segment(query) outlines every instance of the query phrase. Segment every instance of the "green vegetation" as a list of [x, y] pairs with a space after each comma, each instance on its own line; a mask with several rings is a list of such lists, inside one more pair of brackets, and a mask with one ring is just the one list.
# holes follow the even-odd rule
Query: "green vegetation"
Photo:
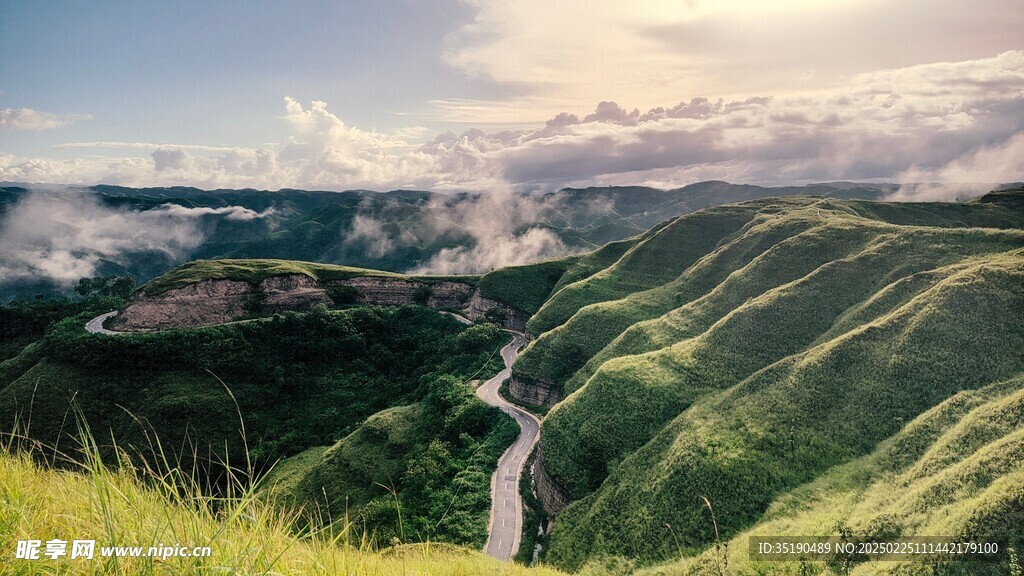
[[[494, 271], [476, 279], [482, 295], [533, 315], [527, 329], [537, 336], [513, 368], [515, 376], [550, 383], [564, 396], [543, 421], [541, 443], [546, 468], [574, 501], [557, 518], [546, 547], [546, 560], [583, 574], [1017, 574], [1020, 556], [993, 565], [754, 563], [747, 556], [746, 537], [752, 534], [885, 536], [940, 535], [1024, 546], [1024, 226], [1024, 191], [1002, 191], [968, 203], [893, 204], [810, 197], [770, 198], [698, 211], [588, 254]], [[497, 372], [503, 335], [492, 326], [461, 327], [454, 319], [413, 307], [284, 315], [244, 324], [106, 339], [81, 332], [87, 314], [59, 322], [38, 320], [0, 365], [0, 419], [63, 451], [71, 397], [102, 438], [116, 438], [137, 465], [157, 459], [146, 440], [158, 430], [176, 468], [197, 469], [202, 481], [223, 490], [232, 483], [211, 463], [251, 459], [260, 471], [275, 465], [257, 499], [284, 509], [295, 507], [299, 533], [349, 538], [350, 532], [375, 545], [428, 540], [478, 545], [483, 542], [489, 477], [498, 456], [515, 434], [515, 425], [474, 399], [467, 381]], [[194, 264], [152, 284], [157, 290], [215, 276], [257, 283], [274, 274], [302, 274], [321, 280], [385, 273], [284, 261], [220, 261]], [[247, 448], [235, 423], [240, 410], [249, 434]], [[336, 289], [331, 299], [348, 305], [353, 293]], [[710, 198], [719, 187], [709, 185], [689, 198]], [[118, 453], [106, 442], [97, 450], [109, 459]], [[594, 221], [594, 228], [623, 224]]]
[[[69, 444], [69, 420], [77, 410], [103, 441], [99, 450], [104, 457], [113, 458], [112, 438], [141, 466], [167, 457], [179, 468], [195, 471], [214, 493], [225, 485], [220, 462], [251, 462], [257, 471], [267, 469], [280, 459], [302, 453], [311, 466], [321, 463], [305, 450], [337, 442], [352, 447], [338, 465], [356, 467], [383, 454], [396, 460], [395, 473], [379, 486], [359, 476], [327, 486], [331, 512], [358, 514], [362, 506], [416, 478], [401, 495], [408, 536], [470, 544], [482, 543], [489, 486], [475, 479], [495, 463], [513, 425], [474, 397], [466, 382], [500, 370], [498, 350], [508, 338], [492, 325], [463, 326], [455, 319], [416, 305], [398, 308], [359, 307], [333, 313], [321, 308], [305, 314], [289, 313], [258, 321], [204, 328], [110, 337], [87, 334], [83, 329], [87, 314], [61, 320], [39, 341], [0, 365], [0, 425], [63, 451]], [[380, 443], [374, 426], [403, 411], [417, 414], [402, 443]], [[365, 515], [367, 533], [397, 532], [390, 517]], [[439, 523], [455, 487], [466, 490], [443, 524]], [[284, 462], [296, 477], [306, 475], [300, 460]], [[364, 490], [365, 499], [344, 501], [352, 490]], [[431, 455], [444, 466], [430, 469], [422, 454]], [[249, 445], [238, 426], [241, 413]]]
[[[747, 537], [754, 535], [854, 535], [862, 538], [925, 535], [944, 535], [966, 540], [998, 542], [1021, 551], [1024, 535], [1020, 529], [1024, 520], [1024, 469], [1020, 463], [1024, 447], [1024, 379], [1019, 377], [974, 390], [960, 392], [914, 419], [869, 454], [832, 469], [816, 479], [777, 498], [754, 526], [740, 533], [727, 543], [728, 562], [734, 573], [768, 570], [771, 565], [775, 574], [799, 574], [800, 564], [754, 563], [747, 556]], [[647, 576], [674, 574], [703, 574], [714, 561], [712, 550], [701, 555], [639, 572]], [[1011, 557], [1004, 553], [1002, 564], [952, 563], [940, 566], [945, 574], [1012, 574]], [[931, 573], [928, 564], [886, 563], [852, 565], [851, 575], [888, 573]], [[812, 573], [818, 573], [827, 567], [817, 562]]]
[[[85, 462], [72, 471], [39, 466], [32, 457], [49, 458], [49, 454], [10, 451], [9, 446], [0, 447], [0, 546], [6, 552], [0, 556], [0, 574], [139, 575], [224, 574], [278, 574], [290, 576], [353, 574], [373, 576], [395, 576], [413, 574], [436, 576], [499, 573], [515, 576], [555, 576], [561, 573], [545, 568], [528, 568], [500, 563], [475, 551], [438, 543], [400, 544], [377, 551], [342, 517], [330, 530], [299, 530], [299, 516], [255, 496], [252, 477], [235, 473], [228, 497], [210, 498], [192, 478], [178, 474], [160, 474], [153, 471], [107, 468], [87, 441]], [[14, 552], [18, 539], [92, 539], [97, 541], [93, 560], [63, 558], [30, 560], [16, 560]], [[211, 548], [210, 557], [186, 558], [101, 558], [101, 546], [156, 546], [162, 544]]]
[[75, 288], [75, 292], [83, 297], [98, 296], [128, 298], [135, 289], [136, 283], [132, 277], [126, 276], [107, 275], [88, 278], [81, 278]]
[[72, 299], [65, 297], [43, 298], [16, 300], [0, 307], [0, 362], [15, 357], [28, 345], [42, 338], [48, 328], [56, 322], [67, 317], [81, 314], [94, 316], [117, 308], [125, 304], [121, 297], [94, 297], [84, 299]]
[[[910, 421], [959, 392], [979, 389], [1024, 372], [1024, 292], [1024, 214], [1012, 203], [1019, 193], [967, 204], [898, 205], [808, 198], [770, 199], [710, 209], [679, 218], [644, 238], [608, 268], [558, 290], [530, 321], [530, 330], [541, 333], [515, 365], [513, 373], [561, 385], [568, 397], [548, 413], [541, 440], [547, 467], [576, 501], [557, 518], [547, 559], [572, 570], [597, 557], [625, 557], [647, 564], [707, 549], [715, 536], [703, 495], [714, 504], [718, 527], [727, 538], [757, 523], [778, 498], [828, 471], [869, 454]], [[1016, 469], [1001, 469], [976, 485], [983, 489]], [[926, 498], [914, 505], [936, 512], [938, 505]]]
[[231, 280], [256, 285], [268, 278], [287, 275], [303, 275], [322, 283], [358, 277], [377, 276], [404, 278], [426, 283], [445, 281], [456, 281], [474, 285], [479, 281], [477, 276], [407, 276], [383, 271], [309, 262], [257, 259], [235, 260], [202, 260], [189, 263], [179, 267], [141, 287], [148, 295], [157, 295], [173, 289], [181, 288], [205, 280]]
[[479, 282], [480, 293], [484, 297], [504, 303], [529, 314], [535, 314], [553, 294], [559, 290], [563, 285], [583, 279], [609, 266], [617, 260], [631, 247], [636, 244], [639, 238], [631, 238], [626, 240], [610, 243], [590, 253], [526, 265], [502, 268], [483, 275]]
[[483, 297], [505, 303], [515, 308], [530, 314], [535, 313], [550, 295], [552, 290], [566, 271], [579, 258], [572, 257], [521, 266], [509, 267], [490, 272], [482, 276], [479, 284], [480, 292]]
[[[485, 543], [489, 509], [490, 478], [498, 458], [519, 432], [513, 420], [502, 417], [495, 426], [495, 412], [473, 396], [472, 391], [449, 377], [433, 381], [425, 401], [382, 411], [370, 417], [360, 427], [329, 449], [295, 456], [303, 462], [293, 466], [292, 459], [284, 460], [281, 473], [275, 471], [266, 482], [274, 497], [287, 503], [301, 505], [312, 518], [336, 518], [349, 514], [357, 527], [375, 542], [406, 541], [448, 541], [481, 547]], [[302, 474], [293, 473], [296, 468], [302, 468]]]

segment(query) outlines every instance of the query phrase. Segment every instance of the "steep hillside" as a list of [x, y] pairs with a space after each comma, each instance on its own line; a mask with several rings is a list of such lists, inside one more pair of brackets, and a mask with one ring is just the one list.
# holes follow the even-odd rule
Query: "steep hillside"
[[961, 391], [979, 389], [1024, 371], [1024, 233], [1024, 213], [1015, 205], [1020, 193], [1007, 193], [968, 204], [884, 204], [811, 198], [769, 199], [706, 210], [679, 218], [642, 239], [611, 266], [580, 281], [562, 286], [530, 320], [529, 329], [538, 336], [514, 368], [513, 396], [555, 405], [543, 425], [539, 473], [575, 502], [558, 515], [547, 559], [574, 568], [595, 554], [617, 554], [649, 562], [676, 556], [680, 549], [699, 550], [711, 541], [714, 532], [701, 495], [712, 501], [720, 530], [730, 535], [757, 522], [776, 498], [836, 466], [866, 455], [916, 417]]
[[[215, 491], [225, 486], [224, 463], [266, 471], [282, 458], [305, 454], [307, 467], [285, 460], [296, 474], [305, 474], [314, 463], [305, 452], [340, 442], [346, 446], [343, 465], [360, 472], [317, 487], [315, 501], [330, 504], [320, 520], [352, 515], [366, 534], [405, 536], [393, 511], [399, 501], [410, 538], [482, 546], [487, 522], [489, 476], [515, 424], [474, 397], [467, 381], [496, 373], [502, 365], [497, 351], [508, 339], [493, 325], [466, 326], [452, 318], [419, 306], [357, 307], [336, 311], [317, 309], [304, 314], [290, 313], [252, 322], [112, 337], [85, 333], [86, 314], [69, 317], [48, 330], [43, 338], [0, 364], [0, 429], [24, 435], [26, 443], [39, 441], [52, 453], [75, 454], [79, 420], [93, 429], [103, 457], [127, 453], [136, 464], [157, 468], [177, 468]], [[402, 422], [389, 414], [416, 414], [411, 427], [391, 426]], [[389, 468], [373, 468], [384, 456], [394, 464]], [[460, 486], [462, 498], [453, 502], [451, 489]], [[468, 483], [459, 475], [472, 469], [474, 481]], [[308, 492], [297, 492], [300, 502], [306, 505]], [[444, 466], [435, 466], [428, 456], [435, 456]]]
[[[736, 570], [778, 569], [772, 573], [799, 574], [800, 565], [749, 561], [747, 537], [758, 535], [853, 535], [860, 538], [926, 535], [946, 535], [969, 541], [1019, 543], [1024, 522], [1024, 470], [1020, 462], [1024, 455], [1024, 380], [1018, 377], [976, 389], [960, 392], [915, 418], [866, 456], [834, 468], [818, 478], [777, 498], [757, 523], [728, 541], [724, 553], [711, 550], [698, 556], [640, 571], [639, 575], [701, 574], [715, 565], [727, 564]], [[849, 574], [856, 576], [904, 572], [924, 568], [921, 564], [884, 562], [855, 564]], [[964, 564], [956, 568], [971, 574], [1013, 574], [1008, 556], [1003, 564]], [[824, 562], [810, 564], [815, 571], [825, 570]], [[1019, 554], [1016, 569], [1022, 567]]]

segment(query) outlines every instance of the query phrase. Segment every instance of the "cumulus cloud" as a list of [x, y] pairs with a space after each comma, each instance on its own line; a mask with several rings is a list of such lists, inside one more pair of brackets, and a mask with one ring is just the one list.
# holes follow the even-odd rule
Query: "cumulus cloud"
[[[292, 131], [286, 143], [256, 149], [169, 145], [149, 147], [149, 157], [87, 156], [67, 161], [0, 156], [0, 179], [33, 182], [92, 184], [100, 182], [131, 186], [186, 185], [208, 188], [398, 189], [405, 188], [457, 191], [547, 191], [565, 186], [635, 184], [675, 187], [706, 178], [758, 184], [784, 184], [828, 180], [908, 181], [915, 174], [947, 178], [972, 175], [964, 163], [984, 150], [995, 149], [1024, 132], [1024, 51], [1016, 50], [981, 59], [928, 64], [851, 75], [833, 88], [786, 96], [766, 94], [740, 98], [696, 97], [643, 110], [630, 103], [603, 100], [588, 114], [561, 111], [535, 128], [487, 132], [476, 128], [426, 137], [420, 128], [381, 133], [347, 125], [320, 100], [305, 104], [286, 97], [282, 119]], [[1012, 162], [979, 181], [1023, 178]], [[107, 141], [100, 149], [117, 149]]]
[[11, 281], [47, 279], [61, 285], [69, 285], [81, 278], [94, 276], [103, 260], [117, 262], [124, 254], [150, 252], [159, 255], [172, 263], [184, 261], [205, 239], [205, 229], [200, 217], [221, 217], [233, 220], [250, 220], [268, 215], [236, 206], [216, 208], [192, 208], [173, 205], [165, 205], [145, 211], [109, 207], [101, 204], [94, 193], [66, 191], [33, 191], [9, 208], [0, 223], [0, 281]]
[[90, 114], [59, 114], [27, 108], [6, 108], [0, 110], [0, 130], [21, 131], [40, 131], [58, 128], [74, 122], [92, 119]]

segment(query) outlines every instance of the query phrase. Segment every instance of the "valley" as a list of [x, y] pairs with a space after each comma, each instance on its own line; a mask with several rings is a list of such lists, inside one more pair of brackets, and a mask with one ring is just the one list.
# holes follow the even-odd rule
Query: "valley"
[[[279, 505], [303, 507], [309, 524], [350, 515], [378, 546], [430, 539], [476, 547], [503, 561], [516, 554], [528, 510], [520, 489], [520, 473], [546, 517], [542, 562], [567, 571], [649, 574], [799, 573], [795, 563], [765, 564], [749, 560], [745, 539], [752, 535], [853, 535], [859, 539], [937, 534], [1021, 545], [1024, 426], [1020, 404], [1024, 364], [1024, 191], [1011, 188], [964, 203], [893, 203], [801, 196], [761, 198], [689, 212], [592, 251], [473, 275], [404, 274], [317, 263], [264, 259], [199, 260], [182, 266], [138, 288], [107, 324], [119, 337], [88, 333], [103, 327], [97, 307], [55, 324], [44, 338], [0, 363], [4, 423], [24, 422], [32, 405], [31, 436], [58, 443], [69, 397], [83, 405], [90, 424], [133, 445], [146, 441], [109, 400], [134, 390], [165, 410], [156, 412], [140, 402], [126, 407], [162, 434], [187, 422], [203, 445], [229, 445], [232, 459], [245, 452], [231, 428], [230, 408], [208, 374], [246, 385], [234, 391], [259, 436], [257, 459], [269, 471], [264, 494]], [[358, 354], [322, 373], [304, 373], [332, 355], [331, 341], [353, 352], [397, 338], [404, 349], [382, 352], [381, 363], [349, 374]], [[852, 574], [896, 573], [910, 564], [854, 564]], [[364, 408], [339, 420], [335, 411], [355, 401]], [[382, 392], [375, 405], [360, 400], [361, 389]], [[195, 399], [218, 410], [215, 420], [202, 416]], [[377, 374], [394, 374], [402, 384], [387, 384]], [[270, 366], [288, 366], [299, 378], [276, 372]], [[437, 311], [463, 315], [472, 327]], [[497, 390], [507, 378], [506, 401]], [[535, 445], [532, 467], [523, 466]]]

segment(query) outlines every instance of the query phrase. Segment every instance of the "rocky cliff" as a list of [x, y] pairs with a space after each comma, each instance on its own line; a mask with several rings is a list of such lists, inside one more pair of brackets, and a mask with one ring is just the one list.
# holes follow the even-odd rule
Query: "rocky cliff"
[[207, 280], [154, 295], [147, 294], [144, 289], [133, 295], [125, 309], [115, 318], [114, 330], [139, 331], [169, 328], [206, 326], [234, 321], [258, 313], [307, 310], [317, 305], [344, 302], [384, 305], [401, 305], [419, 303], [440, 309], [458, 312], [472, 320], [486, 319], [506, 328], [519, 331], [524, 330], [528, 315], [501, 303], [481, 296], [477, 288], [469, 283], [453, 281], [424, 282], [399, 277], [381, 276], [363, 276], [321, 284], [306, 275], [293, 274], [267, 278], [257, 285], [231, 280]]
[[552, 516], [556, 515], [571, 502], [570, 498], [566, 495], [566, 491], [560, 487], [556, 480], [551, 476], [546, 467], [541, 447], [538, 447], [533, 463], [532, 471], [536, 493], [546, 513]]
[[508, 391], [512, 399], [518, 404], [530, 406], [551, 408], [561, 400], [561, 387], [549, 382], [524, 376], [513, 371], [510, 379]]

